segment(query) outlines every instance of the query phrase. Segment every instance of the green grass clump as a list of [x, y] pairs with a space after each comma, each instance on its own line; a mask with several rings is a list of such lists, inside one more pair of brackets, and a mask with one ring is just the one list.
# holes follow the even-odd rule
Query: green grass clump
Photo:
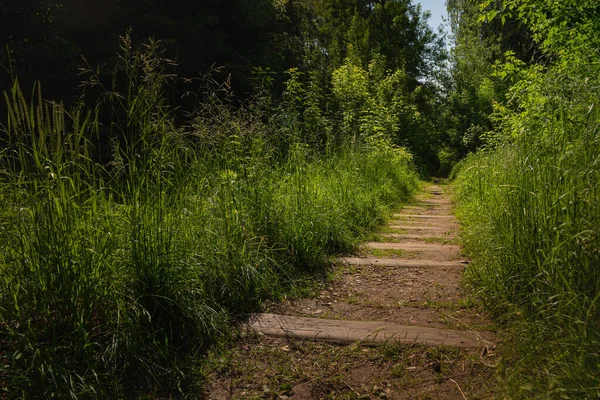
[[356, 247], [358, 238], [380, 223], [391, 205], [408, 198], [418, 184], [408, 153], [380, 138], [366, 139], [364, 144], [332, 149], [326, 154], [315, 153], [299, 141], [291, 140], [283, 158], [269, 133], [282, 127], [266, 125], [250, 106], [235, 110], [224, 102], [202, 110], [184, 127], [177, 127], [162, 94], [167, 76], [152, 42], [145, 53], [132, 53], [126, 41], [121, 58], [126, 90], [106, 89], [93, 73], [87, 88], [100, 93], [94, 107], [80, 105], [72, 109], [43, 100], [39, 86], [32, 99], [26, 99], [17, 84], [4, 96], [9, 118], [0, 135], [4, 145], [0, 154], [0, 358], [7, 367], [0, 372], [0, 388], [11, 397], [54, 398], [98, 398], [133, 397], [145, 392], [157, 397], [170, 392], [190, 390], [200, 355], [229, 333], [231, 324], [269, 298], [275, 298], [291, 287], [296, 277], [325, 268], [329, 255], [348, 251]]
[[505, 134], [519, 132], [519, 136], [493, 150], [471, 155], [460, 165], [456, 185], [456, 196], [459, 202], [458, 215], [464, 225], [464, 245], [474, 260], [467, 270], [470, 279], [489, 308], [511, 327], [512, 358], [507, 363], [505, 372], [510, 398], [589, 398], [598, 396], [600, 363], [600, 191], [600, 115], [594, 105], [598, 92], [588, 84], [588, 79], [547, 73], [528, 82], [528, 103], [524, 103], [523, 112], [505, 119]]

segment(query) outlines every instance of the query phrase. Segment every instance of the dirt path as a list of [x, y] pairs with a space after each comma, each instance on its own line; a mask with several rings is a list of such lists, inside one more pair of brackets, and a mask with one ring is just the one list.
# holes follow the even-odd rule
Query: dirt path
[[431, 184], [427, 186], [414, 203], [403, 208], [374, 241], [365, 245], [360, 254], [342, 259], [334, 271], [333, 279], [313, 298], [275, 304], [269, 307], [268, 314], [257, 315], [249, 328], [250, 333], [240, 340], [237, 347], [215, 362], [206, 397], [210, 399], [246, 399], [250, 398], [293, 399], [464, 399], [493, 397], [494, 346], [497, 339], [490, 322], [484, 317], [481, 308], [461, 285], [461, 276], [466, 262], [457, 243], [458, 225], [453, 215], [448, 186]]

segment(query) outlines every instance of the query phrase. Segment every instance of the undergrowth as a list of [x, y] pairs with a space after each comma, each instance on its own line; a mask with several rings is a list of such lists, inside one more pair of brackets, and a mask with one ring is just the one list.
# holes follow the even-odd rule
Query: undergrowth
[[93, 71], [88, 71], [87, 94], [95, 93], [97, 100], [89, 107], [83, 103], [73, 108], [44, 100], [39, 84], [31, 97], [21, 93], [18, 82], [4, 96], [9, 118], [0, 135], [4, 145], [0, 153], [0, 354], [0, 388], [12, 398], [102, 398], [133, 397], [146, 393], [154, 396], [189, 391], [203, 353], [229, 333], [231, 325], [268, 298], [276, 298], [292, 288], [295, 278], [324, 269], [330, 255], [354, 250], [360, 236], [381, 223], [391, 205], [408, 198], [418, 184], [409, 154], [379, 134], [366, 137], [352, 145], [328, 146], [326, 152], [315, 152], [300, 139], [287, 134], [289, 126], [271, 124], [254, 104], [234, 108], [217, 94], [204, 101], [187, 123], [176, 123], [164, 99], [164, 87], [170, 78], [154, 42], [143, 52], [134, 52], [125, 37], [119, 75], [108, 89]]
[[467, 270], [468, 276], [491, 311], [509, 328], [508, 351], [503, 373], [508, 398], [597, 398], [600, 394], [600, 231], [600, 116], [596, 103], [599, 90], [588, 77], [597, 75], [592, 66], [571, 63], [545, 71], [537, 67], [519, 70], [521, 75], [509, 94], [518, 108], [514, 110], [500, 109], [497, 117], [501, 123], [496, 147], [471, 155], [457, 167], [456, 194], [458, 201], [458, 215], [464, 225], [464, 244], [474, 260]]

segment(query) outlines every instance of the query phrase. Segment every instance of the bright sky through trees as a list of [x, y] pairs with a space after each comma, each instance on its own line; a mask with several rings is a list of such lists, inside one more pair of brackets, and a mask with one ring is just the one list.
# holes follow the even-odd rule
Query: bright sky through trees
[[[431, 16], [428, 22], [436, 33], [439, 26], [442, 22], [442, 17], [447, 20], [446, 0], [416, 0], [415, 3], [421, 3], [423, 11], [428, 10], [431, 12]], [[445, 31], [448, 32], [449, 28], [445, 26]]]

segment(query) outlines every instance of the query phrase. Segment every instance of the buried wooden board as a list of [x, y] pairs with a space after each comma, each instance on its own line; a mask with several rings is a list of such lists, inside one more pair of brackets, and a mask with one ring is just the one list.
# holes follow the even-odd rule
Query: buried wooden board
[[447, 220], [445, 219], [455, 220], [456, 218], [452, 215], [433, 215], [423, 214], [425, 215], [417, 214], [392, 214], [392, 218], [400, 218], [421, 219], [440, 219]]
[[458, 237], [454, 235], [441, 235], [437, 236], [429, 234], [409, 234], [387, 233], [382, 233], [377, 236], [384, 238], [390, 238], [399, 240], [400, 239], [408, 240], [429, 241], [443, 241], [454, 240]]
[[452, 201], [444, 199], [434, 198], [430, 199], [422, 200], [418, 203], [428, 206], [446, 206], [450, 207], [453, 205]]
[[461, 225], [456, 221], [444, 219], [413, 219], [405, 218], [403, 219], [393, 219], [388, 222], [388, 226], [401, 225], [405, 225], [410, 227], [421, 226], [425, 226], [441, 228], [457, 228]]
[[444, 261], [415, 259], [401, 259], [385, 258], [363, 257], [344, 257], [339, 259], [346, 264], [358, 266], [379, 266], [392, 267], [415, 268], [429, 267], [450, 268], [454, 267], [459, 268], [463, 267], [469, 262], [463, 261]]
[[426, 251], [449, 252], [460, 252], [460, 246], [456, 245], [433, 243], [394, 243], [374, 242], [370, 242], [365, 245], [371, 249], [391, 249], [395, 250], [418, 251]]
[[406, 206], [402, 208], [403, 213], [404, 212], [425, 212], [430, 211], [430, 208], [425, 206]]
[[453, 227], [443, 226], [431, 226], [415, 225], [411, 225], [403, 224], [401, 225], [391, 225], [387, 228], [397, 230], [401, 229], [405, 230], [426, 231], [432, 231], [443, 232], [454, 231]]
[[411, 344], [423, 344], [437, 347], [442, 345], [463, 348], [472, 348], [493, 347], [492, 343], [484, 338], [480, 333], [472, 331], [463, 331], [380, 322], [335, 320], [288, 316], [273, 314], [259, 314], [248, 326], [251, 331], [270, 336], [311, 340], [318, 340], [341, 343], [349, 343], [360, 342], [366, 344], [378, 344], [396, 342]]

